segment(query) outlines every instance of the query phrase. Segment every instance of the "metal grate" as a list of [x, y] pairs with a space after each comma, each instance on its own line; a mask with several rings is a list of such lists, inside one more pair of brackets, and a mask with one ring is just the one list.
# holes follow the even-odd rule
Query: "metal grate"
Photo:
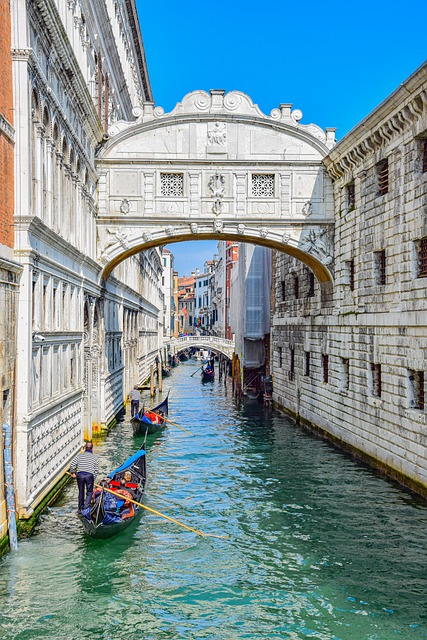
[[355, 287], [355, 264], [353, 259], [347, 262], [348, 276], [348, 283], [351, 291], [354, 291]]
[[385, 159], [377, 164], [377, 169], [378, 191], [379, 195], [383, 195], [388, 193], [389, 187], [389, 172], [388, 159]]
[[323, 381], [324, 383], [328, 383], [329, 377], [329, 356], [326, 354], [322, 354], [322, 359], [323, 377]]
[[418, 277], [427, 277], [427, 237], [421, 239], [419, 244], [418, 267]]
[[292, 375], [292, 379], [295, 372], [295, 350], [296, 349], [292, 348], [290, 350], [290, 372]]

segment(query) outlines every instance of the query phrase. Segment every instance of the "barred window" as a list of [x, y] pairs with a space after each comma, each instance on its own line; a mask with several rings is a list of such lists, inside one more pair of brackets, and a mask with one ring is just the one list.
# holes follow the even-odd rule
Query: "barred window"
[[422, 171], [423, 173], [427, 172], [427, 139], [423, 139], [421, 145], [421, 161]]
[[304, 366], [304, 375], [306, 376], [310, 376], [310, 353], [309, 351], [305, 351]]
[[259, 197], [274, 197], [274, 184], [275, 178], [274, 174], [252, 174], [252, 196]]
[[423, 237], [419, 242], [418, 251], [418, 277], [427, 277], [427, 237]]
[[183, 177], [184, 177], [182, 173], [160, 173], [161, 183], [161, 196], [170, 196], [183, 197]]
[[322, 361], [323, 377], [323, 381], [324, 383], [328, 383], [329, 377], [329, 356], [326, 354], [322, 354]]
[[349, 359], [347, 358], [341, 358], [340, 379], [340, 385], [341, 389], [345, 390], [349, 389]]
[[424, 371], [408, 370], [409, 388], [409, 406], [416, 409], [424, 410], [425, 406], [425, 380]]
[[371, 363], [370, 367], [371, 369], [371, 391], [373, 396], [380, 398], [381, 396], [382, 390], [381, 367], [381, 365], [377, 363]]
[[386, 285], [386, 257], [385, 250], [380, 250], [382, 251], [374, 252], [374, 264], [375, 276], [376, 284], [381, 285]]
[[294, 297], [295, 299], [299, 299], [299, 279], [297, 275], [295, 273], [293, 276], [293, 283]]
[[347, 185], [346, 191], [347, 201], [347, 207], [348, 211], [351, 211], [355, 209], [355, 186], [354, 182], [352, 182]]
[[353, 291], [355, 288], [355, 264], [353, 259], [351, 260], [345, 261], [345, 284], [349, 285], [350, 290]]
[[283, 366], [283, 360], [282, 349], [280, 346], [278, 349], [278, 364], [279, 368], [282, 368]]
[[315, 293], [315, 277], [313, 272], [309, 271], [308, 272], [308, 297], [314, 297]]
[[389, 170], [388, 159], [384, 159], [376, 165], [378, 190], [378, 195], [383, 195], [388, 193], [389, 187]]
[[290, 361], [289, 376], [289, 380], [294, 380], [295, 374], [295, 350], [294, 348], [290, 348]]
[[281, 297], [282, 301], [285, 301], [286, 295], [286, 282], [284, 278], [282, 281], [281, 279]]

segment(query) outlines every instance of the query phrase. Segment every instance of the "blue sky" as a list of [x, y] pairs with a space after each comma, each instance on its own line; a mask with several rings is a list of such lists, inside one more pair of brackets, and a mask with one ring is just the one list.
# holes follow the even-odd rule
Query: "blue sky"
[[[337, 127], [336, 137], [340, 139], [377, 106], [427, 58], [425, 27], [427, 16], [427, 0], [414, 0], [410, 3], [360, 0], [356, 2], [300, 2], [284, 0], [278, 2], [256, 3], [240, 0], [217, 0], [213, 3], [191, 0], [180, 3], [164, 0], [160, 3], [137, 1], [150, 79], [156, 104], [169, 111], [191, 90], [215, 88], [244, 91], [267, 114], [281, 103], [291, 103], [303, 112], [302, 124], [314, 123], [322, 127]], [[183, 274], [198, 266], [215, 252], [216, 243], [178, 243], [169, 247], [176, 257], [177, 270]]]

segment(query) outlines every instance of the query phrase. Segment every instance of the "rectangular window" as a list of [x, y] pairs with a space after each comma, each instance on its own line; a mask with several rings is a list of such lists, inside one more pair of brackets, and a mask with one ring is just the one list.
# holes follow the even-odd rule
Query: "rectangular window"
[[192, 326], [193, 322], [191, 321], [193, 320], [191, 315], [190, 317], [189, 315], [189, 326]]
[[274, 197], [274, 186], [275, 178], [274, 174], [252, 174], [252, 196], [257, 197]]
[[388, 159], [384, 159], [376, 165], [378, 191], [378, 195], [384, 195], [388, 193], [389, 187], [389, 170]]
[[418, 277], [427, 277], [427, 237], [423, 237], [419, 242], [418, 251]]
[[281, 280], [281, 300], [284, 301], [285, 301], [286, 291], [286, 285], [285, 280]]
[[421, 163], [422, 171], [423, 173], [427, 172], [427, 139], [423, 139], [421, 143]]
[[350, 290], [354, 292], [355, 286], [355, 264], [353, 259], [351, 260], [345, 261], [345, 284], [349, 285]]
[[183, 193], [184, 187], [184, 177], [182, 173], [160, 173], [161, 189], [161, 196], [165, 196], [169, 197], [173, 196], [177, 197], [181, 197], [185, 194]]
[[165, 258], [163, 258], [163, 264], [165, 268], [167, 264], [167, 259]]
[[294, 275], [293, 278], [294, 299], [299, 299], [299, 279], [297, 275]]
[[280, 369], [283, 367], [283, 358], [282, 349], [280, 346], [278, 349], [278, 355], [279, 365], [278, 365]]
[[349, 359], [345, 358], [341, 358], [340, 375], [340, 389], [345, 390], [349, 389]]
[[373, 396], [380, 398], [381, 396], [382, 390], [381, 369], [381, 365], [377, 363], [371, 363], [370, 368], [371, 366], [371, 391]]
[[385, 250], [380, 250], [382, 251], [374, 252], [374, 273], [376, 284], [381, 285], [386, 285], [386, 257]]
[[305, 351], [304, 354], [304, 375], [308, 377], [310, 376], [310, 353], [309, 351]]
[[295, 350], [294, 348], [290, 348], [290, 361], [289, 376], [289, 380], [294, 380], [295, 374]]
[[312, 271], [308, 271], [308, 294], [307, 292], [308, 297], [314, 297], [315, 293], [315, 277], [313, 272]]
[[346, 190], [346, 199], [347, 211], [351, 211], [355, 209], [355, 186], [354, 182], [352, 182], [347, 185]]
[[329, 379], [329, 356], [326, 354], [322, 354], [322, 363], [323, 377], [323, 381], [324, 383], [328, 383]]
[[425, 380], [424, 371], [408, 370], [409, 390], [409, 399], [408, 397], [410, 407], [415, 409], [424, 410], [425, 406]]

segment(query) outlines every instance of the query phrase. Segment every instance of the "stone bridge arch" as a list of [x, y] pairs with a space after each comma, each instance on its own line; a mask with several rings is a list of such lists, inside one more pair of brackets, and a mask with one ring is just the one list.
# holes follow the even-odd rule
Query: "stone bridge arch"
[[102, 277], [105, 281], [114, 268], [125, 259], [148, 248], [188, 240], [221, 239], [265, 245], [292, 255], [312, 269], [321, 284], [333, 281], [333, 237], [334, 223], [332, 183], [323, 165], [323, 159], [334, 144], [334, 129], [323, 130], [315, 124], [301, 125], [302, 113], [283, 103], [267, 117], [244, 93], [213, 90], [191, 92], [169, 113], [149, 102], [134, 110], [135, 122], [118, 122], [112, 126], [97, 160], [99, 176], [99, 212], [97, 220], [98, 258], [103, 266]]

